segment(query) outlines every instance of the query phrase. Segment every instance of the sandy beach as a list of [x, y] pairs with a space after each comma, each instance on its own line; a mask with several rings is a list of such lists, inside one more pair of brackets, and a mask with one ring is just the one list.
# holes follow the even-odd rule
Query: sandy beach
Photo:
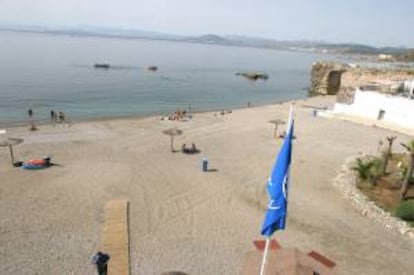
[[[111, 199], [129, 199], [131, 274], [157, 274], [172, 270], [180, 270], [189, 274], [239, 274], [244, 254], [254, 248], [252, 241], [259, 238], [267, 201], [266, 184], [281, 142], [273, 138], [274, 125], [268, 122], [273, 119], [287, 119], [289, 103], [284, 103], [237, 110], [225, 115], [212, 112], [195, 114], [192, 120], [184, 121], [171, 121], [154, 118], [101, 120], [75, 123], [70, 127], [59, 125], [42, 125], [37, 132], [29, 132], [26, 128], [8, 128], [10, 137], [24, 138], [25, 142], [14, 147], [16, 159], [23, 161], [49, 154], [57, 165], [44, 170], [30, 171], [11, 167], [8, 148], [0, 148], [0, 274], [95, 274], [90, 259], [101, 246], [104, 204]], [[296, 102], [295, 136], [290, 185], [287, 228], [274, 235], [284, 247], [297, 247], [305, 252], [313, 249], [338, 263], [338, 274], [412, 274], [414, 267], [414, 243], [403, 236], [390, 232], [358, 213], [331, 183], [346, 158], [361, 153], [373, 153], [377, 151], [378, 141], [391, 134], [397, 135], [399, 142], [410, 140], [409, 136], [383, 129], [340, 120], [314, 117], [308, 105], [317, 107], [330, 106], [335, 102], [335, 97], [316, 97]], [[194, 143], [201, 150], [200, 154], [189, 155], [170, 152], [170, 138], [161, 131], [175, 126], [183, 130], [183, 134], [175, 138], [175, 148], [180, 149], [181, 145]], [[203, 173], [200, 168], [200, 159], [208, 156], [211, 172]], [[397, 144], [394, 149], [403, 151]]]

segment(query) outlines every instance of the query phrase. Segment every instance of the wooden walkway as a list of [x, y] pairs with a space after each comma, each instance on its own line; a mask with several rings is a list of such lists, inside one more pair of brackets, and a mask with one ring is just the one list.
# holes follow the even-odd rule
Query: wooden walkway
[[129, 262], [129, 241], [128, 218], [128, 200], [114, 200], [108, 202], [105, 207], [105, 221], [103, 233], [103, 252], [109, 254], [110, 258], [108, 265], [108, 275], [130, 275]]

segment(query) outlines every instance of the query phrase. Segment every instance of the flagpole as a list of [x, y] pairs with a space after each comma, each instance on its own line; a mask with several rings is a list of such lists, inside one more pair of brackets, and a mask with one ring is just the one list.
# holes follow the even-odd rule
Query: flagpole
[[[285, 139], [281, 148], [271, 176], [273, 178], [275, 172], [275, 168], [280, 170], [276, 171], [280, 173], [275, 175], [276, 181], [274, 186], [272, 184], [273, 179], [269, 179], [268, 188], [273, 188], [276, 186], [281, 189], [275, 191], [280, 197], [282, 192], [285, 200], [280, 203], [285, 204], [285, 205], [282, 211], [283, 216], [283, 220], [277, 219], [274, 217], [269, 216], [274, 221], [271, 221], [269, 226], [268, 221], [267, 222], [269, 212], [266, 213], [266, 216], [262, 231], [262, 235], [266, 235], [266, 242], [261, 265], [260, 270], [260, 275], [264, 275], [265, 273], [266, 262], [271, 241], [271, 236], [275, 230], [281, 229], [285, 228], [286, 215], [287, 201], [287, 183], [290, 172], [291, 149], [293, 134], [294, 106], [294, 101], [290, 107], [289, 121], [287, 123]], [[272, 192], [268, 189], [270, 196], [271, 201], [270, 202], [267, 211], [274, 211], [279, 209], [284, 205], [280, 205], [272, 208], [272, 203], [274, 202], [274, 198], [272, 198]], [[284, 175], [282, 178], [280, 174], [282, 171]]]
[[265, 249], [264, 250], [261, 266], [260, 273], [260, 275], [264, 275], [265, 273], [265, 269], [267, 256], [270, 244], [271, 239], [272, 238], [268, 237], [266, 239]]

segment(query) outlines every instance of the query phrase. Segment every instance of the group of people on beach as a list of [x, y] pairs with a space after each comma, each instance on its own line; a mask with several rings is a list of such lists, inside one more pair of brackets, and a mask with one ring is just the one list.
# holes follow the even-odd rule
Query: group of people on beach
[[186, 114], [186, 110], [185, 109], [183, 110], [178, 109], [178, 110], [173, 113], [173, 114], [168, 117], [168, 120], [179, 120], [183, 119]]
[[[65, 113], [61, 111], [56, 112], [58, 111], [51, 110], [50, 113], [50, 120], [53, 125], [56, 123], [66, 123], [69, 125], [68, 121], [67, 121]], [[30, 130], [37, 130], [37, 127], [34, 121], [33, 120], [34, 112], [32, 108], [28, 109], [28, 115], [30, 119]]]
[[181, 148], [181, 152], [187, 154], [193, 154], [201, 152], [196, 148], [195, 142], [194, 144], [193, 142], [190, 148], [187, 148], [185, 143], [183, 143]]
[[[53, 110], [50, 111], [50, 116], [51, 122], [66, 122], [66, 118], [65, 113], [61, 111], [57, 112]], [[28, 115], [30, 119], [32, 119], [34, 114], [33, 108], [28, 110]]]
[[65, 113], [61, 111], [57, 112], [56, 112], [53, 110], [51, 110], [50, 113], [50, 118], [52, 123], [62, 123], [66, 122], [66, 118]]

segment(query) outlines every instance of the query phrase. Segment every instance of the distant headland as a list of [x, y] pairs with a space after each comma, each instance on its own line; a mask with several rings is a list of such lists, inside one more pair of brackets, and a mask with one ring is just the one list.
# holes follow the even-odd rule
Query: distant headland
[[407, 62], [414, 61], [414, 48], [394, 47], [377, 47], [355, 43], [332, 43], [323, 41], [301, 40], [297, 40], [287, 41], [255, 37], [235, 35], [223, 35], [209, 34], [197, 36], [192, 36], [178, 35], [132, 29], [85, 26], [73, 27], [52, 27], [21, 25], [0, 25], [0, 31], [24, 32], [60, 35], [81, 36], [90, 36], [114, 38], [133, 39], [163, 40], [170, 41], [230, 46], [259, 48], [291, 51], [314, 52], [353, 55], [384, 56], [391, 60]]

